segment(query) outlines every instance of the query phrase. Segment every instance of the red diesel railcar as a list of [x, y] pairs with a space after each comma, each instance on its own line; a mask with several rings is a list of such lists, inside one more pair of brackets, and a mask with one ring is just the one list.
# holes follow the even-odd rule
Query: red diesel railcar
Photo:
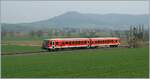
[[77, 48], [86, 47], [88, 48], [93, 47], [106, 46], [113, 47], [117, 47], [120, 43], [120, 38], [110, 37], [106, 37], [108, 38], [63, 38], [49, 39], [45, 39], [42, 46], [43, 49], [53, 50], [57, 49], [68, 48]]

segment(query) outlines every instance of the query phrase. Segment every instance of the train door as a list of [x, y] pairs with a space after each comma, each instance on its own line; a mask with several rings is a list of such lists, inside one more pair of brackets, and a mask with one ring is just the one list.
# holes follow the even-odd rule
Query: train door
[[55, 49], [55, 43], [56, 42], [52, 41], [52, 49]]
[[87, 42], [88, 46], [89, 49], [91, 46], [91, 40], [90, 38]]
[[55, 43], [55, 48], [58, 48], [60, 46], [58, 44], [60, 43], [57, 41]]

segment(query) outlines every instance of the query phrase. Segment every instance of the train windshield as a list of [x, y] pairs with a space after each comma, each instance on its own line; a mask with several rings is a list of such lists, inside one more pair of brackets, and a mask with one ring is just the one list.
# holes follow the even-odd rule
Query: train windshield
[[47, 48], [48, 46], [48, 40], [44, 40], [42, 46], [43, 48]]

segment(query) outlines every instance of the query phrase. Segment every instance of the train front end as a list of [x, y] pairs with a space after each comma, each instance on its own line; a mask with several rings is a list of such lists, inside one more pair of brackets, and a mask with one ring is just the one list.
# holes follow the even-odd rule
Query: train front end
[[44, 41], [43, 39], [42, 48], [43, 49], [51, 49], [52, 47], [52, 41], [48, 40], [50, 39], [45, 39]]

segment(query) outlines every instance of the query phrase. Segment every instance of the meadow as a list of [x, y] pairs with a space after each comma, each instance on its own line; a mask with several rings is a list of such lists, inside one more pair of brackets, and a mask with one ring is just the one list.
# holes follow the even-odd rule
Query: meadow
[[53, 78], [60, 77], [58, 78], [68, 77], [72, 78], [76, 77], [81, 78], [91, 78], [91, 77], [108, 78], [148, 78], [149, 70], [149, 49], [147, 48], [115, 48], [113, 49], [95, 49], [81, 50], [65, 51], [51, 52], [46, 52], [37, 54], [21, 55], [2, 55], [1, 58], [1, 70], [2, 78], [27, 78], [31, 77], [38, 78], [45, 78], [49, 77]]
[[34, 52], [38, 52], [42, 49], [38, 46], [27, 46], [13, 45], [1, 45], [2, 49], [1, 50], [2, 54], [8, 54], [21, 53], [27, 53]]
[[13, 38], [8, 37], [4, 37], [6, 38], [2, 39], [1, 44], [1, 53], [3, 54], [7, 54], [22, 53], [26, 53], [35, 52], [39, 52], [41, 49], [42, 42], [42, 38], [24, 38], [26, 37], [22, 38], [18, 38], [12, 37]]

